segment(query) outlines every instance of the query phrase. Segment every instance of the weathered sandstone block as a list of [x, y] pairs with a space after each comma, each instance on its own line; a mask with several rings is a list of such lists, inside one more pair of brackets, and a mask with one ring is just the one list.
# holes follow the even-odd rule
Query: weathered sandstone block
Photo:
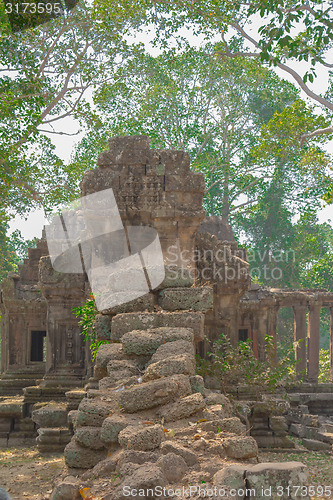
[[33, 421], [41, 427], [61, 427], [67, 425], [67, 411], [66, 404], [56, 403], [58, 404], [49, 404], [33, 411], [32, 416]]
[[[249, 489], [253, 488], [256, 492], [255, 498], [259, 500], [264, 500], [268, 498], [266, 493], [271, 488], [273, 493], [271, 497], [274, 500], [279, 498], [277, 490], [277, 486], [280, 486], [284, 499], [299, 498], [309, 499], [309, 496], [305, 496], [301, 495], [302, 489], [303, 486], [307, 485], [307, 473], [306, 466], [299, 462], [287, 462], [283, 463], [261, 463], [249, 468], [246, 473], [247, 485]], [[296, 491], [295, 487], [299, 487], [299, 492], [298, 496], [295, 495]]]
[[188, 466], [192, 466], [196, 464], [198, 461], [197, 455], [195, 453], [188, 449], [182, 446], [176, 442], [170, 441], [166, 441], [161, 443], [161, 450], [162, 454], [167, 454], [172, 453], [180, 456], [184, 459]]
[[106, 458], [107, 453], [107, 449], [101, 450], [92, 450], [91, 448], [87, 448], [80, 445], [73, 439], [66, 447], [64, 451], [65, 462], [68, 467], [73, 468], [78, 468], [87, 469], [93, 467], [100, 461]]
[[148, 356], [155, 353], [159, 346], [167, 342], [172, 342], [178, 340], [184, 340], [189, 342], [193, 342], [193, 335], [192, 330], [184, 328], [176, 328], [162, 327], [160, 328], [150, 329], [146, 331], [132, 331], [124, 334], [121, 340], [124, 352], [129, 355], [144, 355]]
[[11, 417], [22, 418], [23, 416], [23, 409], [24, 405], [23, 402], [23, 398], [9, 398], [11, 399], [6, 399], [0, 402], [0, 417]]
[[175, 403], [171, 403], [159, 409], [158, 414], [167, 421], [174, 421], [186, 418], [201, 410], [205, 407], [205, 403], [203, 397], [200, 393], [195, 393], [176, 401]]
[[194, 331], [194, 342], [196, 343], [204, 339], [204, 314], [197, 312], [171, 312], [163, 313], [136, 313], [120, 314], [114, 317], [113, 317], [111, 325], [111, 339], [114, 341], [119, 341], [125, 333], [135, 330], [145, 330], [153, 328], [165, 327], [176, 328], [188, 328]]
[[[155, 303], [155, 298], [152, 293], [148, 293], [141, 296], [131, 301], [108, 308], [102, 309], [103, 314], [111, 315], [115, 315], [125, 313], [134, 312], [153, 311]], [[108, 335], [105, 339], [110, 339], [110, 331], [106, 333]], [[113, 300], [116, 294], [111, 291]], [[104, 337], [100, 337], [101, 341]], [[119, 277], [121, 278], [121, 274]], [[121, 301], [121, 297], [119, 301]]]
[[[219, 487], [228, 487], [237, 491], [245, 489], [245, 478], [247, 467], [242, 465], [231, 465], [222, 469], [215, 473], [213, 477], [213, 484]], [[243, 499], [243, 496], [234, 496], [238, 500]]]
[[169, 357], [166, 359], [159, 361], [148, 366], [144, 376], [144, 380], [152, 380], [176, 374], [194, 375], [195, 371], [195, 362], [194, 357], [187, 354], [179, 354], [181, 355]]
[[85, 447], [90, 448], [94, 450], [102, 450], [104, 447], [104, 445], [100, 438], [101, 431], [101, 427], [81, 427], [76, 430], [74, 437], [75, 439], [81, 446]]
[[187, 471], [188, 467], [184, 459], [180, 455], [170, 452], [160, 457], [156, 464], [156, 465], [160, 467], [165, 477], [169, 483], [176, 483], [181, 480]]
[[[162, 487], [166, 486], [167, 482], [160, 468], [155, 465], [151, 463], [148, 463], [135, 468], [137, 469], [130, 476], [126, 478], [126, 486], [129, 492], [135, 490], [139, 491], [140, 490], [153, 490], [158, 486]], [[124, 485], [120, 485], [117, 489], [115, 493], [117, 499], [121, 500], [129, 498], [128, 496], [124, 495], [123, 486]]]
[[174, 376], [156, 380], [138, 385], [126, 390], [119, 392], [119, 401], [120, 407], [124, 409], [125, 412], [131, 413], [165, 404], [180, 397], [186, 396], [191, 393], [191, 389], [188, 376], [184, 375], [174, 375]]
[[103, 401], [96, 398], [92, 399], [85, 399], [80, 403], [78, 411], [76, 418], [76, 427], [84, 426], [101, 427], [105, 418], [109, 416], [112, 411], [112, 404], [108, 401]]
[[50, 500], [79, 500], [82, 498], [79, 492], [80, 484], [79, 479], [72, 476], [68, 476], [62, 481], [57, 484], [52, 493]]
[[160, 446], [161, 442], [164, 438], [164, 433], [162, 428], [160, 425], [156, 425], [148, 426], [139, 425], [137, 426], [128, 426], [119, 433], [118, 438], [119, 444], [123, 447], [127, 449], [132, 449], [142, 451], [147, 451], [155, 449]]
[[245, 460], [250, 458], [257, 457], [258, 453], [258, 447], [256, 442], [254, 438], [250, 436], [244, 436], [240, 437], [238, 436], [236, 437], [231, 437], [224, 440], [223, 443], [226, 452], [229, 457], [240, 460]]
[[195, 351], [193, 342], [182, 340], [177, 340], [172, 342], [168, 342], [159, 346], [155, 353], [152, 355], [151, 359], [148, 364], [149, 365], [165, 359], [176, 355], [187, 354], [194, 357]]
[[102, 442], [108, 445], [118, 442], [118, 436], [119, 432], [123, 430], [128, 425], [128, 421], [124, 416], [120, 415], [113, 415], [106, 418], [103, 423], [100, 436]]
[[160, 291], [159, 304], [164, 310], [172, 311], [183, 310], [189, 310], [205, 312], [213, 307], [213, 291], [212, 287], [199, 287], [197, 288], [170, 288]]

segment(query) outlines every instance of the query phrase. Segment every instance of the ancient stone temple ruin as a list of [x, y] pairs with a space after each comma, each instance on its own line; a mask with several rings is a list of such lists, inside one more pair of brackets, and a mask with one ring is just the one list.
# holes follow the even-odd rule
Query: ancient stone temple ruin
[[[296, 354], [300, 373], [306, 372], [309, 382], [317, 382], [319, 355], [319, 313], [321, 307], [329, 307], [333, 318], [333, 295], [323, 290], [316, 291], [267, 289], [251, 283], [245, 251], [238, 248], [231, 229], [217, 217], [207, 217], [202, 207], [205, 186], [203, 174], [191, 171], [189, 154], [179, 151], [162, 151], [149, 148], [148, 137], [110, 138], [109, 149], [100, 154], [97, 168], [86, 172], [81, 183], [82, 198], [111, 188], [126, 232], [133, 227], [152, 227], [157, 231], [163, 253], [165, 276], [162, 282], [135, 300], [99, 310], [94, 325], [97, 339], [107, 343], [100, 347], [95, 363], [91, 359], [89, 345], [83, 341], [78, 321], [72, 310], [84, 303], [92, 293], [86, 272], [62, 273], [53, 268], [44, 236], [16, 273], [10, 273], [1, 288], [1, 328], [0, 437], [7, 444], [36, 435], [39, 451], [65, 450], [66, 463], [71, 469], [117, 470], [122, 477], [129, 473], [133, 484], [144, 483], [144, 478], [151, 478], [151, 484], [167, 484], [171, 480], [165, 471], [170, 467], [178, 471], [179, 480], [187, 473], [193, 482], [201, 477], [214, 478], [215, 484], [229, 484], [227, 475], [221, 473], [221, 460], [227, 457], [245, 462], [257, 459], [257, 446], [293, 447], [287, 436], [290, 426], [305, 438], [326, 444], [333, 443], [333, 435], [327, 425], [314, 431], [309, 414], [311, 404], [315, 405], [314, 385], [308, 387], [307, 397], [294, 393], [294, 413], [281, 403], [257, 405], [249, 418], [240, 407], [236, 414], [232, 404], [220, 393], [205, 389], [203, 378], [195, 375], [195, 351], [205, 356], [207, 349], [206, 336], [211, 343], [223, 332], [235, 346], [239, 340], [251, 339], [256, 356], [261, 360], [264, 355], [264, 339], [267, 334], [276, 336], [277, 312], [283, 306], [293, 307], [295, 314], [295, 339], [302, 340]], [[105, 241], [91, 241], [94, 247], [93, 260], [108, 250]], [[304, 469], [295, 464], [299, 485], [305, 482]], [[245, 484], [245, 469], [250, 471], [248, 463], [237, 476], [241, 486]], [[79, 483], [71, 481], [67, 485], [76, 495]], [[333, 407], [332, 393], [321, 399]], [[216, 458], [214, 469], [208, 456], [213, 454]], [[253, 478], [260, 473], [252, 463]], [[251, 473], [247, 472], [246, 483], [251, 484]], [[308, 328], [306, 324], [306, 310], [310, 311]], [[133, 467], [146, 469], [133, 474]], [[276, 472], [268, 466], [268, 476]], [[199, 466], [196, 453], [203, 457]], [[118, 455], [125, 448], [128, 455]], [[315, 409], [321, 414], [319, 402]], [[92, 218], [91, 225], [99, 223]]]
[[[333, 294], [323, 290], [284, 290], [263, 288], [250, 282], [245, 250], [238, 248], [230, 227], [222, 223], [220, 217], [206, 217], [202, 205], [204, 190], [204, 179], [202, 174], [190, 171], [190, 157], [184, 152], [150, 150], [145, 136], [110, 139], [110, 148], [99, 156], [98, 169], [87, 171], [82, 180], [80, 193], [83, 197], [109, 188], [113, 190], [124, 226], [152, 226], [158, 231], [165, 262], [173, 279], [176, 269], [188, 283], [206, 283], [213, 287], [213, 305], [206, 313], [204, 321], [205, 336], [214, 341], [220, 333], [225, 333], [233, 343], [250, 338], [257, 357], [263, 357], [265, 334], [276, 336], [277, 313], [281, 307], [292, 307], [295, 315], [295, 340], [304, 340], [297, 351], [298, 371], [308, 373], [308, 379], [315, 382], [318, 376], [319, 328], [320, 308], [329, 307], [333, 317]], [[34, 385], [38, 380], [43, 379], [41, 387], [56, 385], [77, 387], [86, 383], [92, 373], [88, 350], [82, 341], [76, 319], [72, 312], [73, 307], [82, 304], [89, 295], [90, 290], [86, 275], [57, 273], [50, 264], [47, 245], [45, 238], [37, 243], [37, 248], [29, 249], [29, 256], [16, 274], [11, 272], [1, 287], [1, 372], [0, 395], [18, 394], [22, 388]], [[153, 311], [158, 301], [155, 294], [148, 294], [141, 301], [125, 305], [117, 312]], [[203, 355], [206, 347], [202, 344], [198, 348]], [[306, 320], [307, 310], [309, 314], [308, 326]]]

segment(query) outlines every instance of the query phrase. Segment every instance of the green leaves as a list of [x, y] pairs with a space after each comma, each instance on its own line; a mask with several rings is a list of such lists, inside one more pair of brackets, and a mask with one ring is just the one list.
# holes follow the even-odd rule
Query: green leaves
[[319, 383], [327, 383], [331, 382], [330, 363], [330, 350], [320, 349], [319, 356], [319, 375], [318, 379]]
[[[52, 211], [53, 207], [77, 196], [79, 192], [79, 180], [84, 170], [78, 163], [70, 168], [56, 155], [52, 139], [56, 134], [75, 135], [87, 121], [95, 119], [90, 103], [84, 100], [86, 90], [98, 87], [113, 76], [113, 72], [120, 64], [122, 55], [126, 56], [127, 44], [122, 37], [136, 17], [137, 7], [132, 2], [133, 12], [124, 13], [131, 2], [119, 1], [117, 9], [112, 9], [101, 23], [98, 8], [82, 0], [76, 8], [64, 19], [55, 20], [37, 28], [0, 39], [0, 125], [0, 195], [4, 208], [24, 215], [35, 206], [41, 207], [47, 212]], [[68, 118], [74, 119], [74, 132], [72, 121], [68, 122]]]
[[[261, 127], [271, 119], [276, 111], [281, 112], [299, 96], [296, 90], [290, 83], [281, 80], [272, 72], [262, 67], [258, 61], [241, 58], [230, 59], [219, 56], [224, 44], [205, 44], [200, 50], [186, 46], [180, 51], [174, 47], [154, 58], [139, 46], [117, 73], [113, 83], [104, 85], [96, 92], [94, 100], [97, 107], [100, 120], [97, 131], [94, 123], [89, 133], [76, 150], [75, 163], [91, 165], [110, 135], [145, 134], [149, 136], [152, 146], [157, 148], [182, 149], [188, 151], [192, 159], [193, 169], [206, 175], [207, 193], [205, 199], [205, 207], [208, 213], [222, 214], [227, 217], [236, 210], [240, 193], [249, 197], [249, 202], [254, 203], [258, 195], [265, 187], [265, 177], [270, 174], [266, 164], [259, 164], [251, 149], [257, 146]], [[237, 49], [242, 49], [242, 43], [235, 37], [230, 43]]]
[[73, 308], [73, 312], [79, 320], [78, 324], [83, 328], [81, 333], [84, 337], [86, 342], [88, 342], [92, 355], [92, 359], [95, 360], [99, 347], [104, 344], [109, 343], [106, 341], [98, 341], [96, 337], [96, 332], [94, 326], [94, 321], [97, 314], [98, 313], [93, 296], [87, 300], [85, 304], [81, 307]]
[[288, 348], [277, 364], [275, 361], [275, 345], [273, 337], [265, 335], [265, 352], [264, 359], [259, 361], [255, 356], [252, 347], [252, 343], [249, 339], [245, 342], [238, 342], [237, 347], [233, 347], [228, 337], [224, 334], [220, 334], [218, 340], [213, 344], [212, 351], [209, 355], [209, 360], [197, 357], [197, 373], [202, 376], [208, 375], [221, 381], [222, 390], [226, 391], [228, 386], [232, 386], [236, 384], [248, 384], [256, 388], [258, 398], [264, 392], [274, 392], [279, 388], [287, 384], [295, 382], [295, 367], [296, 365], [293, 345]]
[[0, 256], [0, 282], [5, 278], [10, 271], [17, 271], [18, 265], [22, 263], [23, 259], [28, 256], [28, 248], [35, 246], [35, 239], [30, 241], [24, 241], [21, 234], [18, 230], [15, 231], [8, 237], [9, 223], [9, 217], [4, 212], [0, 210], [0, 249], [1, 247]]

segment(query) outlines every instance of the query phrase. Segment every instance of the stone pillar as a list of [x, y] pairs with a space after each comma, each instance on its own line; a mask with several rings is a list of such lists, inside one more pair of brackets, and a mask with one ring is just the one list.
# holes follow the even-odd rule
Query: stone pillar
[[330, 307], [330, 350], [331, 354], [330, 365], [330, 379], [332, 383], [333, 381], [333, 307]]
[[256, 314], [257, 316], [256, 320], [257, 330], [256, 328], [258, 347], [258, 357], [260, 361], [265, 361], [265, 337], [268, 333], [268, 313], [267, 309], [262, 308], [256, 310]]
[[295, 358], [297, 362], [296, 366], [296, 370], [297, 378], [301, 378], [302, 375], [305, 376], [307, 367], [306, 346], [307, 333], [306, 316], [306, 312], [307, 308], [306, 305], [293, 305], [294, 317], [294, 341], [296, 342], [301, 341], [297, 347], [295, 345]]
[[278, 312], [280, 307], [278, 304], [277, 306], [271, 307], [268, 311], [268, 335], [273, 337], [274, 345], [274, 357], [273, 359], [274, 363], [278, 363], [277, 348], [277, 320]]
[[257, 359], [259, 359], [258, 347], [258, 343], [257, 332], [255, 328], [255, 319], [254, 321], [253, 316], [251, 313], [250, 318], [250, 337], [252, 341], [253, 349], [254, 354]]
[[319, 372], [319, 350], [320, 328], [320, 316], [321, 304], [314, 304], [309, 306], [308, 340], [308, 380], [317, 384]]

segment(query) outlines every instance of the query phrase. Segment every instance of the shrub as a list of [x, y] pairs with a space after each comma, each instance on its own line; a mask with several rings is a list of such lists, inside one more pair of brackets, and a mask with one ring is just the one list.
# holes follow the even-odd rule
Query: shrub
[[82, 319], [77, 323], [83, 328], [81, 333], [84, 337], [86, 342], [88, 341], [90, 343], [89, 347], [91, 351], [92, 355], [92, 359], [94, 360], [98, 351], [99, 347], [103, 344], [108, 343], [107, 341], [97, 341], [96, 337], [96, 333], [94, 325], [95, 318], [98, 312], [93, 295], [91, 295], [87, 301], [83, 306], [75, 308], [72, 310], [77, 317]]
[[318, 381], [322, 383], [330, 382], [330, 352], [329, 350], [321, 349], [319, 353], [319, 374]]
[[223, 333], [218, 340], [214, 343], [208, 359], [203, 359], [197, 356], [197, 373], [203, 376], [207, 375], [217, 378], [221, 381], [221, 388], [225, 393], [227, 386], [242, 384], [248, 384], [255, 387], [258, 398], [262, 392], [273, 392], [280, 388], [292, 383], [296, 383], [296, 377], [294, 353], [293, 346], [289, 348], [278, 362], [275, 361], [275, 347], [273, 337], [267, 335], [265, 338], [265, 361], [259, 361], [254, 354], [251, 341], [239, 342], [237, 347], [233, 347], [229, 339]]

